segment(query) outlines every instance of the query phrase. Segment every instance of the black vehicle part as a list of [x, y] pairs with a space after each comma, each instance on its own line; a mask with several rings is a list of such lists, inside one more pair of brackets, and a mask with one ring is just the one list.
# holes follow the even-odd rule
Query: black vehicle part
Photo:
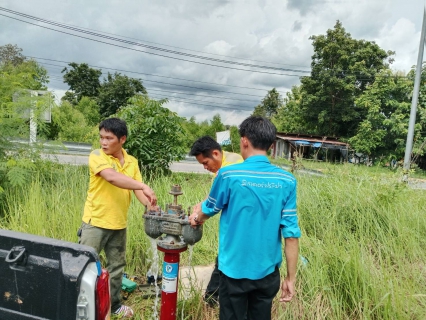
[[99, 261], [98, 255], [93, 248], [69, 242], [23, 233], [0, 229], [0, 319], [16, 320], [35, 319], [51, 319], [76, 320], [77, 303], [80, 287], [80, 280], [88, 263]]

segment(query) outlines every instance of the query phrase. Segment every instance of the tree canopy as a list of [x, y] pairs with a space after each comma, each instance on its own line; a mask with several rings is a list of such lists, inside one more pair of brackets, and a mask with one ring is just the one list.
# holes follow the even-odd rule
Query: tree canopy
[[311, 132], [322, 135], [350, 137], [354, 134], [357, 127], [366, 114], [366, 110], [354, 102], [376, 78], [376, 74], [382, 70], [387, 68], [392, 61], [391, 56], [394, 52], [382, 50], [375, 42], [353, 39], [338, 20], [333, 29], [328, 29], [325, 35], [312, 36], [314, 53], [311, 65], [311, 75], [301, 79], [301, 105], [303, 118]]
[[267, 118], [270, 119], [275, 115], [276, 115], [278, 111], [283, 105], [283, 100], [281, 96], [278, 91], [274, 88], [272, 90], [268, 91], [267, 95], [262, 99], [261, 104], [255, 107], [253, 114], [253, 115], [262, 116]]
[[64, 73], [64, 82], [69, 85], [69, 89], [62, 99], [68, 101], [75, 106], [85, 97], [92, 99], [97, 102], [99, 116], [103, 119], [117, 112], [120, 107], [126, 105], [128, 99], [138, 94], [146, 94], [147, 92], [140, 79], [135, 79], [119, 73], [108, 73], [101, 84], [100, 78], [103, 70], [91, 68], [88, 64], [84, 63], [78, 64], [73, 62], [69, 64], [70, 68], [65, 68], [61, 71]]
[[129, 133], [125, 146], [129, 153], [137, 158], [141, 167], [149, 172], [162, 171], [168, 170], [169, 165], [174, 161], [182, 160], [187, 150], [184, 145], [183, 129], [181, 123], [182, 119], [175, 113], [162, 106], [168, 101], [164, 99], [158, 101], [150, 99], [147, 95], [137, 95], [129, 99], [128, 104], [120, 109], [116, 115], [127, 122]]
[[106, 117], [113, 114], [117, 112], [119, 108], [126, 105], [129, 98], [134, 96], [138, 94], [146, 94], [147, 92], [140, 79], [131, 78], [125, 75], [121, 75], [120, 73], [116, 73], [112, 74], [108, 73], [107, 77], [104, 80], [100, 88], [98, 98], [97, 96], [98, 103], [100, 107], [100, 112], [101, 116]]
[[20, 65], [25, 60], [25, 56], [22, 53], [22, 49], [15, 45], [9, 44], [5, 44], [7, 45], [0, 46], [0, 64], [6, 64], [10, 63], [14, 66]]
[[[48, 107], [48, 103], [40, 103], [48, 98], [48, 96], [42, 98], [32, 97], [30, 90], [45, 90], [48, 82], [47, 71], [32, 60], [28, 60], [16, 65], [9, 63], [0, 65], [0, 139], [4, 137], [19, 136], [25, 135], [29, 131], [27, 122], [28, 120], [25, 115], [29, 114], [29, 106], [32, 105], [34, 113], [39, 115]], [[34, 120], [39, 122], [39, 126], [44, 124], [37, 116]]]
[[103, 72], [99, 69], [90, 68], [88, 64], [84, 63], [78, 64], [73, 62], [69, 64], [70, 68], [66, 67], [62, 70], [64, 82], [68, 84], [71, 91], [67, 91], [63, 99], [68, 101], [75, 105], [84, 97], [89, 97], [93, 98], [98, 97], [99, 91], [101, 85], [99, 79]]
[[302, 109], [300, 108], [301, 94], [301, 88], [298, 86], [293, 86], [290, 92], [286, 92], [286, 97], [284, 98], [282, 103], [277, 109], [276, 114], [272, 117], [272, 121], [276, 126], [278, 131], [286, 132], [291, 133], [304, 133], [309, 132], [309, 128], [307, 127], [305, 122], [303, 118]]
[[[366, 109], [366, 116], [360, 123], [354, 136], [349, 139], [349, 143], [358, 151], [368, 154], [392, 154], [398, 158], [404, 156], [410, 114], [413, 83], [414, 71], [410, 72], [408, 78], [402, 74], [388, 70], [383, 70], [372, 85], [356, 100], [356, 104], [360, 107]], [[416, 152], [425, 152], [418, 149], [425, 139], [423, 134], [426, 130], [426, 106], [422, 98], [418, 104], [414, 140], [414, 147], [417, 148]], [[422, 89], [422, 97], [426, 89]], [[426, 80], [424, 75], [422, 82]]]
[[[49, 107], [52, 102], [51, 96], [47, 94], [41, 97], [36, 96], [31, 92], [34, 90], [44, 90], [48, 80], [47, 71], [32, 60], [19, 59], [14, 59], [11, 55], [11, 61], [2, 60], [0, 64], [0, 198], [4, 188], [9, 187], [18, 187], [24, 185], [28, 180], [36, 166], [34, 163], [39, 155], [26, 146], [21, 148], [14, 146], [12, 149], [9, 138], [29, 138], [29, 119], [31, 113], [33, 115], [32, 119], [40, 127], [44, 125], [41, 115]], [[22, 50], [15, 50], [18, 57]]]

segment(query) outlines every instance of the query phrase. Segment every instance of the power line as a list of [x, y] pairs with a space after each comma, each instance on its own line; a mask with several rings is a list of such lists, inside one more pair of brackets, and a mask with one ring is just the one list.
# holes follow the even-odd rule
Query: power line
[[[226, 97], [222, 96], [218, 96], [206, 95], [197, 94], [182, 92], [178, 92], [160, 89], [148, 88], [149, 87], [146, 88], [148, 92], [152, 91], [156, 91], [172, 93], [177, 94], [189, 95], [197, 97], [217, 98], [220, 98], [224, 100], [232, 100], [239, 101], [250, 102], [258, 104], [260, 102], [259, 101], [243, 99], [233, 98]], [[53, 75], [48, 77], [57, 80], [64, 80], [58, 76]]]
[[152, 80], [142, 79], [143, 82], [150, 82], [155, 83], [164, 84], [172, 86], [184, 87], [185, 88], [198, 89], [203, 91], [222, 92], [229, 94], [237, 95], [250, 96], [261, 98], [265, 97], [263, 96], [255, 95], [244, 93], [239, 93], [228, 91], [214, 89], [199, 87], [190, 86], [177, 84], [165, 82], [158, 81]]
[[[215, 85], [220, 86], [233, 87], [237, 88], [255, 90], [262, 91], [269, 90], [247, 87], [230, 85], [214, 83], [195, 80], [193, 80], [171, 77], [158, 75], [133, 71], [124, 70], [105, 67], [98, 66], [87, 64], [88, 66], [96, 68], [100, 68], [122, 72], [138, 74], [166, 78], [191, 82], [196, 82]], [[371, 77], [376, 78], [396, 78], [404, 80], [411, 81], [407, 76], [391, 75], [386, 75], [376, 74]], [[50, 61], [65, 63], [69, 64], [69, 62], [58, 60], [28, 56], [25, 57], [43, 60]], [[366, 78], [357, 78], [356, 80], [363, 81], [370, 80], [372, 79]], [[65, 67], [62, 66], [40, 62], [42, 64], [60, 67]], [[343, 76], [346, 77], [354, 74], [345, 73]], [[286, 94], [285, 93], [278, 91], [282, 95]], [[158, 82], [160, 83], [169, 84], [165, 82]], [[149, 82], [151, 80], [142, 80]], [[256, 97], [260, 97], [261, 96], [252, 95]], [[229, 92], [227, 91], [219, 91], [220, 92]], [[310, 77], [308, 76], [304, 76], [300, 78], [306, 77]], [[336, 75], [336, 72], [333, 73]]]
[[[156, 91], [172, 93], [177, 94], [189, 95], [197, 97], [217, 98], [221, 98], [225, 100], [231, 100], [248, 102], [259, 103], [259, 101], [243, 99], [233, 98], [226, 97], [222, 96], [218, 96], [206, 95], [197, 94], [182, 92], [178, 92], [160, 89], [156, 89], [150, 88], [147, 87], [147, 91]], [[64, 80], [58, 76], [52, 75], [51, 74], [50, 78], [57, 80]]]
[[268, 66], [260, 65], [250, 64], [234, 61], [213, 58], [197, 55], [190, 54], [178, 51], [166, 49], [154, 46], [147, 45], [137, 42], [126, 40], [119, 38], [109, 36], [91, 31], [86, 30], [79, 27], [75, 27], [50, 20], [40, 18], [19, 12], [0, 7], [0, 10], [26, 18], [59, 27], [66, 29], [99, 37], [128, 44], [139, 46], [149, 49], [154, 50], [185, 56], [193, 58], [202, 59], [217, 62], [224, 63], [233, 64], [250, 67], [284, 71], [297, 72], [308, 73], [311, 71], [303, 70], [297, 70], [285, 68], [272, 67]]
[[[264, 91], [267, 89], [263, 89], [248, 87], [231, 85], [209, 82], [179, 78], [165, 76], [147, 73], [118, 69], [106, 67], [97, 66], [89, 64], [86, 64], [89, 66], [95, 68], [101, 68], [109, 70], [117, 71], [121, 72], [145, 75], [158, 77], [171, 79], [191, 82], [195, 82], [213, 85], [229, 87], [233, 87], [237, 88]], [[72, 62], [66, 62], [66, 61], [43, 58], [42, 58], [31, 56], [26, 56], [26, 57], [35, 59], [39, 60], [43, 60], [64, 63], [69, 64]], [[42, 64], [60, 67], [66, 67], [53, 64], [43, 63], [45, 62], [39, 62]]]
[[69, 24], [63, 24], [67, 26], [79, 28], [85, 30], [93, 31], [101, 33], [108, 35], [116, 36], [133, 40], [135, 40], [141, 43], [142, 42], [151, 43], [157, 45], [178, 49], [205, 54], [223, 57], [234, 59], [249, 61], [259, 62], [271, 64], [290, 66], [297, 67], [306, 68], [310, 69], [310, 66], [305, 66], [290, 64], [280, 63], [268, 61], [251, 59], [244, 58], [232, 56], [224, 55], [213, 53], [190, 49], [159, 43], [151, 41], [134, 38], [107, 32], [94, 29], [81, 27], [75, 25]]
[[[217, 98], [221, 98], [227, 100], [232, 100], [250, 102], [259, 103], [259, 101], [250, 100], [242, 99], [231, 98], [220, 96], [213, 96], [196, 94], [196, 95], [193, 96], [207, 97], [212, 98], [210, 97]], [[171, 93], [180, 94], [191, 95], [188, 93], [177, 92], [165, 90], [159, 89], [155, 89], [151, 88], [148, 90], [156, 91], [167, 92]]]
[[[130, 41], [97, 33], [90, 31], [86, 31], [92, 29], [76, 27], [71, 25], [63, 24], [53, 21], [40, 18], [4, 8], [0, 6], [0, 10], [32, 20], [66, 29], [99, 37], [132, 45], [144, 47], [148, 49], [160, 51], [169, 53], [179, 55], [222, 63], [234, 64], [244, 66], [263, 69], [268, 69], [286, 71], [295, 72], [310, 73], [311, 71], [272, 67], [267, 66], [243, 63], [239, 62], [213, 58], [197, 55], [190, 54], [178, 51], [147, 45], [137, 42]], [[173, 59], [194, 63], [236, 70], [287, 76], [296, 76], [300, 77], [300, 75], [265, 72], [255, 70], [251, 70], [235, 68], [210, 64], [192, 60], [182, 59], [175, 57], [167, 56], [145, 51], [135, 49], [86, 37], [51, 28], [33, 23], [13, 17], [2, 14], [0, 14], [2, 16], [19, 21], [54, 31], [93, 41], [131, 50]], [[356, 79], [359, 80], [370, 80], [368, 79]], [[355, 72], [358, 74], [362, 72]]]
[[[138, 43], [91, 32], [76, 28], [70, 27], [28, 15], [10, 10], [0, 7], [0, 10], [33, 20], [52, 25], [61, 27], [62, 28], [110, 40], [124, 43], [132, 45], [144, 47], [148, 49], [161, 51], [174, 54], [179, 55], [216, 62], [232, 64], [263, 69], [268, 69], [282, 71], [309, 73], [311, 71], [289, 69], [264, 66], [258, 66], [250, 64], [236, 62], [193, 55], [171, 50], [160, 48], [156, 48]], [[287, 74], [270, 72], [255, 70], [251, 70], [213, 64], [197, 61], [175, 57], [160, 54], [136, 49], [87, 37], [48, 27], [40, 25], [27, 21], [6, 15], [0, 14], [2, 16], [19, 21], [40, 27], [54, 31], [93, 41], [126, 49], [158, 56], [187, 62], [200, 64], [222, 68], [235, 70], [252, 72], [285, 76], [294, 76], [298, 77], [301, 75], [293, 74]]]
[[[181, 99], [189, 101], [207, 103], [218, 103], [216, 102], [208, 101], [196, 99], [192, 99], [180, 97], [171, 96], [173, 97], [167, 96], [171, 99]], [[227, 106], [233, 106], [240, 110], [241, 106], [242, 105], [227, 104]], [[159, 95], [159, 93], [155, 93], [153, 94]], [[150, 92], [148, 92], [148, 95], [150, 95]]]
[[[216, 62], [232, 64], [257, 68], [264, 69], [268, 69], [286, 71], [294, 72], [311, 73], [312, 71], [273, 67], [251, 64], [242, 63], [234, 61], [224, 60], [201, 56], [188, 54], [183, 52], [175, 51], [157, 47], [145, 45], [138, 42], [129, 41], [118, 38], [107, 36], [86, 30], [79, 27], [70, 27], [70, 25], [60, 23], [40, 18], [4, 8], [0, 7], [1, 10], [40, 22], [83, 33], [107, 39], [137, 46], [145, 47], [152, 50], [156, 50], [174, 54], [186, 56], [194, 58], [212, 61]], [[201, 63], [196, 61], [191, 61], [168, 56], [162, 56], [164, 57], [197, 63]], [[230, 69], [240, 70], [244, 71], [261, 72], [254, 70], [238, 69], [227, 67]], [[6, 16], [7, 17], [28, 23], [30, 22], [20, 20], [12, 17]], [[301, 76], [299, 75], [280, 74], [278, 75], [295, 76]], [[346, 73], [344, 69], [338, 72], [345, 72], [348, 76], [352, 73]], [[149, 52], [137, 50], [136, 51], [144, 52], [150, 54], [155, 54]], [[208, 65], [219, 67], [225, 67], [222, 66], [207, 64]], [[351, 75], [363, 73], [361, 72], [356, 72]], [[52, 29], [50, 30], [61, 32], [60, 30]], [[89, 38], [85, 38], [90, 40], [97, 41], [97, 40]], [[124, 47], [131, 50], [133, 50], [132, 48]], [[368, 79], [357, 79], [360, 80], [370, 80]], [[277, 73], [268, 73], [272, 75]], [[78, 36], [78, 35], [71, 34], [71, 35]], [[116, 44], [106, 43], [112, 45]], [[44, 26], [36, 25], [42, 27]]]
[[[233, 108], [231, 108], [223, 106], [212, 105], [200, 103], [198, 103], [194, 105], [197, 106], [205, 106], [217, 108], [228, 109], [239, 111], [251, 111], [254, 109]], [[170, 101], [185, 102], [190, 100], [192, 99], [178, 98], [171, 98], [163, 96], [156, 94], [148, 94], [148, 96], [153, 97], [165, 98]]]
[[176, 86], [180, 87], [197, 89], [202, 90], [216, 92], [225, 92], [229, 94], [240, 95], [257, 97], [261, 97], [261, 96], [249, 94], [236, 93], [228, 91], [219, 90], [206, 88], [190, 86], [176, 84], [168, 83], [161, 82], [152, 80], [143, 80], [147, 82], [148, 82], [172, 85], [172, 86]]
[[[162, 90], [148, 89], [147, 87], [148, 92], [148, 96], [154, 96], [164, 98], [166, 98], [171, 101], [187, 102], [188, 101], [195, 102], [195, 105], [207, 106], [234, 110], [243, 110], [250, 111], [253, 109], [247, 109], [241, 108], [241, 105], [227, 104], [228, 107], [217, 105], [206, 104], [203, 102], [212, 103], [216, 103], [214, 102], [208, 102], [210, 101], [192, 99], [179, 97], [174, 97], [166, 96], [155, 93], [153, 94], [149, 92], [154, 91], [169, 92], [171, 91]], [[62, 79], [54, 76], [53, 75], [52, 80], [56, 81], [60, 81]], [[234, 100], [238, 100], [240, 99], [224, 98], [225, 100], [228, 99]], [[214, 99], [214, 96], [206, 96], [209, 97], [213, 97]], [[244, 101], [251, 101], [249, 100], [241, 100]], [[197, 95], [195, 96], [199, 96], [201, 95]], [[231, 107], [236, 107], [234, 108]]]
[[[253, 109], [254, 108], [249, 109], [245, 109], [240, 106], [229, 104], [226, 106], [208, 104], [202, 103], [206, 101], [184, 98], [179, 97], [179, 98], [161, 95], [159, 94], [152, 94], [148, 93], [149, 98], [150, 97], [157, 98], [165, 98], [169, 101], [171, 101], [182, 102], [187, 103], [190, 105], [199, 106], [204, 106], [217, 108], [233, 110], [238, 111], [252, 111]], [[51, 80], [55, 81], [59, 81], [58, 79], [54, 78]], [[188, 102], [189, 101], [193, 103], [188, 103]]]

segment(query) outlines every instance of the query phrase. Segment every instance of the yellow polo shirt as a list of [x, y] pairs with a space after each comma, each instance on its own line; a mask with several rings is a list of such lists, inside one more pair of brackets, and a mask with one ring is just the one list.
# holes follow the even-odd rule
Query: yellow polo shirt
[[[240, 154], [224, 151], [222, 151], [222, 161], [221, 168], [233, 164], [240, 163], [244, 162], [244, 160]], [[212, 181], [214, 180], [217, 175], [217, 173], [215, 173], [214, 172]]]
[[132, 190], [124, 189], [114, 186], [99, 175], [102, 170], [111, 168], [118, 172], [136, 180], [142, 182], [142, 178], [136, 158], [130, 156], [123, 148], [122, 150], [124, 157], [124, 164], [122, 167], [118, 159], [110, 155], [106, 155], [100, 148], [91, 152], [89, 159], [90, 178], [89, 187], [84, 209], [83, 221], [97, 227], [114, 230], [124, 229], [127, 225], [127, 219], [128, 209], [130, 205]]

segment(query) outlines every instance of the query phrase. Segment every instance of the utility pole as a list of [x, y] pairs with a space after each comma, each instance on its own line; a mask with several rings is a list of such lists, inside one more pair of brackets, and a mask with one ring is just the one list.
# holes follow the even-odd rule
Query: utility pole
[[413, 146], [413, 140], [416, 115], [418, 99], [421, 77], [423, 57], [424, 47], [425, 43], [426, 25], [426, 7], [424, 7], [424, 11], [420, 42], [419, 49], [415, 78], [411, 107], [409, 125], [407, 136], [404, 163], [403, 169], [404, 169], [403, 181], [408, 182], [408, 173], [410, 169], [412, 148]]

